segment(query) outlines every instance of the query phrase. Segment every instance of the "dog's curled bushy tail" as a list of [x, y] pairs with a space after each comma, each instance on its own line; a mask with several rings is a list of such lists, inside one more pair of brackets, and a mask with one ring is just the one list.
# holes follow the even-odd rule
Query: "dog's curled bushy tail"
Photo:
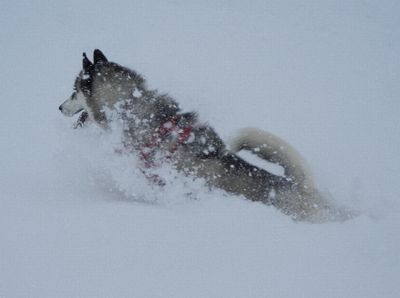
[[232, 140], [231, 149], [235, 153], [241, 150], [247, 150], [267, 161], [278, 164], [284, 168], [285, 176], [295, 182], [300, 188], [309, 189], [307, 190], [314, 189], [314, 184], [311, 172], [306, 162], [293, 146], [277, 136], [271, 133], [255, 128], [248, 127], [240, 130], [237, 136]]

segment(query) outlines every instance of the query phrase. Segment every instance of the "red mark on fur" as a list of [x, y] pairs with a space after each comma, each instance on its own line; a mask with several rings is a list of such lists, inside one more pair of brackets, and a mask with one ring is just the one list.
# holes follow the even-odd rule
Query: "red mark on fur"
[[144, 162], [146, 167], [150, 168], [155, 166], [154, 161], [150, 158], [155, 148], [159, 147], [162, 143], [163, 139], [167, 136], [174, 133], [177, 134], [177, 140], [169, 150], [169, 153], [173, 153], [182, 145], [188, 140], [193, 129], [192, 126], [183, 127], [179, 127], [178, 122], [179, 118], [175, 116], [169, 120], [161, 124], [159, 128], [156, 130], [151, 139], [140, 151], [140, 157]]

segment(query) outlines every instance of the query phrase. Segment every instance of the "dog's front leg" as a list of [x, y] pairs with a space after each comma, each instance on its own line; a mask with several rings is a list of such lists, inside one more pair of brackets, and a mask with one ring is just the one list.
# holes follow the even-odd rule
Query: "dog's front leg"
[[80, 115], [77, 121], [74, 123], [73, 128], [76, 129], [82, 127], [83, 127], [83, 126], [88, 118], [89, 114], [87, 113], [89, 112], [83, 111]]

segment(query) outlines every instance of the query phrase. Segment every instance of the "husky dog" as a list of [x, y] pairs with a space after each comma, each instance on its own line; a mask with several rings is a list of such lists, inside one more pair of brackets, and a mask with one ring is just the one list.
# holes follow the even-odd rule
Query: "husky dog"
[[[138, 155], [143, 162], [143, 172], [156, 165], [157, 156], [161, 156], [178, 170], [186, 175], [203, 178], [210, 187], [216, 187], [238, 195], [242, 195], [248, 199], [272, 205], [296, 220], [303, 220], [312, 222], [330, 220], [343, 220], [351, 216], [347, 212], [337, 208], [324, 199], [315, 187], [305, 162], [293, 147], [283, 140], [272, 134], [253, 128], [244, 129], [235, 140], [229, 150], [213, 128], [199, 121], [196, 113], [185, 113], [181, 111], [176, 101], [169, 96], [147, 88], [143, 77], [136, 72], [120, 65], [109, 61], [101, 51], [95, 49], [92, 63], [83, 52], [83, 67], [75, 81], [74, 90], [70, 98], [60, 105], [59, 110], [68, 117], [83, 111], [76, 126], [82, 125], [87, 119], [109, 130], [114, 118], [109, 117], [107, 111], [115, 111], [123, 126], [123, 140], [124, 148]], [[264, 160], [281, 165], [285, 172], [283, 176], [275, 175], [261, 168], [247, 162], [236, 154], [239, 150], [248, 150]]]

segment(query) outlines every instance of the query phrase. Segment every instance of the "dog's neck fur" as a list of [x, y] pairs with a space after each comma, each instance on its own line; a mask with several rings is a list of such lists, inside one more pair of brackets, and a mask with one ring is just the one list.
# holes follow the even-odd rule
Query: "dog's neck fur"
[[104, 127], [108, 127], [108, 122], [105, 113], [105, 108], [112, 110], [114, 110], [119, 103], [124, 100], [131, 100], [135, 99], [133, 95], [136, 89], [140, 94], [147, 93], [146, 88], [144, 85], [144, 80], [140, 75], [133, 71], [129, 71], [116, 63], [97, 63], [91, 73], [92, 86], [91, 87], [91, 94], [87, 99], [87, 109], [91, 118], [97, 123]]
[[133, 71], [114, 63], [97, 63], [91, 74], [92, 85], [91, 86], [91, 93], [87, 100], [87, 110], [91, 119], [102, 127], [108, 129], [110, 124], [111, 119], [107, 119], [108, 115], [107, 111], [116, 112], [117, 118], [121, 118], [125, 137], [126, 145], [136, 149], [139, 145], [149, 141], [149, 131], [156, 131], [160, 126], [174, 118], [179, 120], [178, 126], [194, 126], [197, 121], [197, 115], [194, 113], [182, 113], [177, 103], [172, 98], [165, 94], [161, 95], [155, 90], [148, 90], [144, 84], [144, 80], [140, 75]]

